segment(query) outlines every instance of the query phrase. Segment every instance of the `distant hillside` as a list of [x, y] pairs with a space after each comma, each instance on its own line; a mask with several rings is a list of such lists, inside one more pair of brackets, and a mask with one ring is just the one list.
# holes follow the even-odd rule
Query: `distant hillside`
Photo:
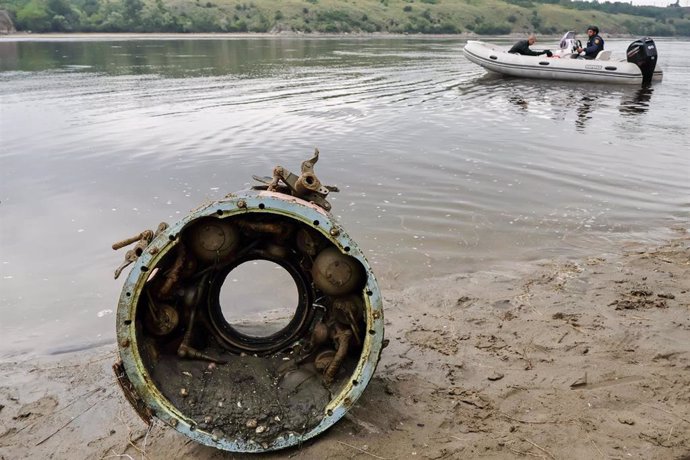
[[625, 3], [603, 3], [561, 0], [263, 0], [240, 1], [234, 0], [0, 0], [0, 9], [8, 12], [18, 31], [49, 32], [274, 32], [289, 31], [303, 33], [425, 33], [444, 34], [473, 33], [483, 35], [535, 32], [541, 34], [558, 34], [566, 30], [584, 31], [588, 24], [597, 24], [604, 34], [621, 34], [663, 36], [690, 36], [690, 8], [670, 7], [635, 7]]

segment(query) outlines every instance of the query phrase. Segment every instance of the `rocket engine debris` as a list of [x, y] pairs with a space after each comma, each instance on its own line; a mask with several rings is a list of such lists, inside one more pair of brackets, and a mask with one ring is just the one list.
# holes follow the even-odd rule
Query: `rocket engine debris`
[[[120, 296], [116, 318], [120, 361], [113, 366], [119, 382], [129, 402], [148, 424], [155, 417], [198, 442], [232, 452], [264, 452], [294, 446], [325, 431], [343, 417], [367, 386], [377, 365], [384, 342], [382, 300], [376, 280], [361, 250], [329, 213], [328, 193], [338, 189], [322, 185], [313, 171], [319, 155], [318, 149], [310, 160], [303, 162], [299, 176], [277, 165], [271, 178], [256, 178], [261, 184], [198, 208], [174, 225], [160, 224], [156, 231], [148, 230], [113, 245], [114, 250], [136, 243], [114, 275], [116, 279], [127, 265], [133, 264]], [[295, 284], [298, 300], [290, 319], [278, 331], [256, 335], [235, 326], [225, 317], [220, 293], [230, 274], [242, 264], [265, 260], [285, 269]]]

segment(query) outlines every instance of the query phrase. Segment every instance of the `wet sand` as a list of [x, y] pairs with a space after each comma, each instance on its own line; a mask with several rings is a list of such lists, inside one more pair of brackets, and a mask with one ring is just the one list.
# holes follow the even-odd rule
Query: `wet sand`
[[549, 260], [445, 277], [399, 291], [384, 291], [386, 334], [390, 341], [373, 380], [353, 410], [327, 433], [295, 449], [257, 457], [225, 453], [195, 443], [159, 422], [148, 429], [126, 402], [109, 368], [116, 357], [114, 346], [27, 361], [0, 363], [0, 458], [66, 458], [75, 459], [128, 458], [276, 458], [363, 459], [540, 458], [544, 459], [641, 458], [675, 459], [690, 458], [690, 236], [686, 229], [677, 229], [677, 236], [661, 246], [631, 242], [581, 260]]

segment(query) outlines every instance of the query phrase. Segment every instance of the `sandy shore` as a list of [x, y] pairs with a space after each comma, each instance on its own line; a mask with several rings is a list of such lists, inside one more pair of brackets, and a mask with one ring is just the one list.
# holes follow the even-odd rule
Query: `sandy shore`
[[[621, 458], [690, 459], [690, 234], [680, 229], [676, 238], [659, 246], [630, 243], [579, 261], [550, 260], [493, 271], [451, 276], [397, 292], [385, 292], [386, 334], [392, 341], [385, 351], [374, 379], [348, 416], [324, 435], [296, 449], [252, 458], [384, 459], [519, 458], [566, 459]], [[0, 364], [0, 458], [4, 460], [23, 458], [94, 459], [246, 458], [199, 445], [159, 423], [148, 429], [124, 400], [110, 369], [116, 354], [113, 345], [75, 354]]]

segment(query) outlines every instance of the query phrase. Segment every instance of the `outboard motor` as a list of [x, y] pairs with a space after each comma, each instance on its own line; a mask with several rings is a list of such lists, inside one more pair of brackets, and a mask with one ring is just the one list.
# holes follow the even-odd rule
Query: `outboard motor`
[[641, 70], [643, 78], [643, 84], [648, 84], [651, 82], [657, 60], [657, 50], [654, 41], [649, 37], [644, 37], [631, 43], [627, 49], [627, 61], [636, 64]]

